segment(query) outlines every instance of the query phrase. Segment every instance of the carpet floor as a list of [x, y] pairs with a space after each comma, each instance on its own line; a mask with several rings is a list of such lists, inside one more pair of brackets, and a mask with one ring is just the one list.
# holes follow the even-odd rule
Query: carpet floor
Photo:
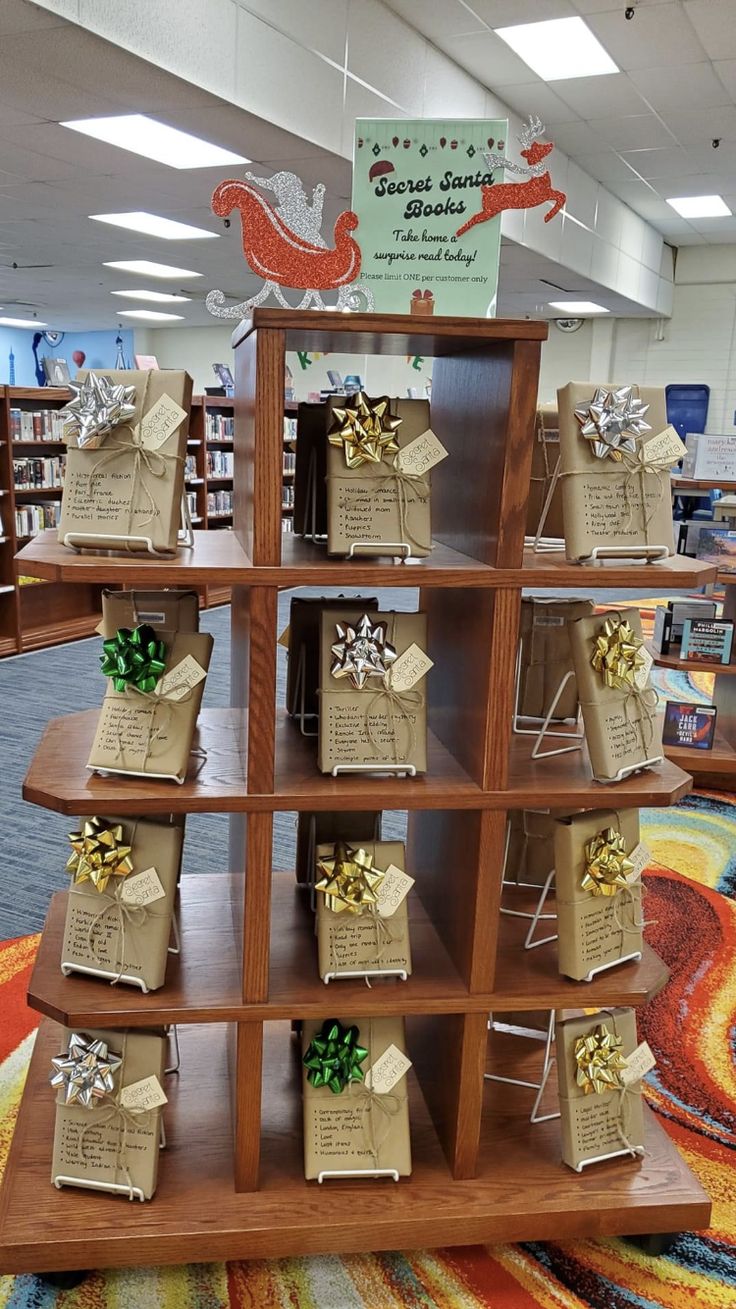
[[[644, 810], [644, 837], [654, 857], [647, 874], [648, 939], [672, 969], [672, 981], [643, 1013], [639, 1028], [658, 1058], [658, 1068], [647, 1078], [646, 1097], [713, 1200], [713, 1223], [708, 1232], [682, 1235], [668, 1256], [654, 1259], [622, 1240], [567, 1242], [323, 1257], [94, 1272], [74, 1291], [56, 1291], [32, 1276], [0, 1278], [1, 1309], [696, 1309], [732, 1309], [736, 1303], [736, 1068], [733, 1060], [736, 1006], [736, 803], [723, 794], [695, 793], [670, 811]], [[23, 1001], [37, 937], [30, 936], [0, 946], [0, 1158], [6, 1157], [37, 1020]]]

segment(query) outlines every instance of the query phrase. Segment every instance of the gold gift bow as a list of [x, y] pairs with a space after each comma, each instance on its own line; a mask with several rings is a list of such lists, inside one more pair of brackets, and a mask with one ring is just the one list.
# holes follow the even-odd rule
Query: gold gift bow
[[[647, 753], [652, 743], [654, 734], [653, 720], [660, 697], [655, 688], [650, 685], [640, 688], [635, 683], [636, 668], [633, 664], [629, 669], [623, 669], [613, 676], [628, 683], [628, 690], [624, 691], [621, 698], [624, 708], [624, 716], [628, 724], [639, 729], [643, 751]], [[628, 625], [623, 611], [608, 611], [603, 627], [604, 635], [615, 635], [605, 631], [617, 618], [619, 625]], [[605, 670], [592, 661], [598, 653], [594, 649], [594, 654], [591, 664], [597, 672], [601, 672], [604, 678], [604, 684], [608, 690], [616, 689], [607, 679]], [[634, 633], [632, 638], [637, 642], [636, 653], [643, 647], [643, 641]], [[631, 718], [632, 701], [639, 710], [639, 717], [635, 719]], [[580, 702], [587, 707], [595, 707], [598, 702], [592, 701]], [[595, 646], [601, 638], [599, 634], [593, 638]]]
[[[423, 542], [413, 535], [408, 525], [409, 514], [414, 504], [426, 502], [430, 494], [430, 487], [427, 475], [416, 476], [395, 468], [373, 473], [369, 471], [361, 472], [359, 476], [361, 481], [368, 481], [380, 484], [393, 483], [396, 488], [399, 517], [400, 537], [403, 542], [406, 538], [419, 549], [431, 551], [431, 542]], [[344, 481], [354, 484], [356, 477], [350, 477], [347, 473], [327, 474], [326, 481]], [[341, 507], [348, 507], [342, 503]]]
[[[154, 1110], [143, 1110], [136, 1112], [125, 1109], [116, 1098], [108, 1099], [108, 1103], [104, 1103], [93, 1111], [94, 1115], [82, 1128], [79, 1136], [77, 1148], [78, 1157], [84, 1166], [89, 1162], [84, 1148], [87, 1132], [93, 1129], [115, 1124], [118, 1132], [115, 1159], [115, 1179], [122, 1170], [128, 1189], [130, 1201], [134, 1199], [134, 1190], [132, 1177], [128, 1165], [127, 1156], [128, 1132], [131, 1127], [148, 1126], [143, 1120], [148, 1119]], [[127, 1031], [123, 1036], [121, 1055], [123, 1061], [120, 1070], [121, 1077], [124, 1069], [127, 1041]]]

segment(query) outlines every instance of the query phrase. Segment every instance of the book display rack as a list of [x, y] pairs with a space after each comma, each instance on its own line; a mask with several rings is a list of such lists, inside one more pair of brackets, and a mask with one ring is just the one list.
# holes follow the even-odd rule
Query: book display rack
[[[232, 591], [232, 707], [201, 713], [196, 743], [207, 751], [181, 787], [139, 778], [117, 778], [115, 813], [229, 812], [230, 872], [183, 878], [181, 892], [182, 949], [161, 990], [147, 995], [59, 974], [64, 893], [53, 900], [30, 986], [30, 1004], [46, 1016], [37, 1040], [0, 1200], [0, 1269], [35, 1271], [586, 1236], [672, 1232], [706, 1225], [710, 1203], [663, 1128], [648, 1113], [644, 1159], [615, 1161], [576, 1174], [561, 1163], [558, 1122], [529, 1123], [533, 1095], [483, 1077], [485, 1069], [530, 1081], [530, 1047], [502, 1046], [488, 1030], [488, 1014], [644, 1003], [666, 982], [667, 969], [653, 952], [584, 986], [558, 976], [555, 958], [519, 949], [524, 924], [499, 915], [507, 811], [542, 804], [560, 808], [670, 804], [691, 787], [690, 776], [671, 761], [605, 790], [593, 781], [585, 749], [553, 760], [531, 759], [532, 738], [511, 735], [521, 587], [649, 585], [654, 566], [574, 566], [553, 553], [523, 558], [542, 323], [259, 310], [236, 333], [233, 532], [197, 532], [195, 549], [172, 560], [70, 553], [44, 533], [22, 549], [17, 568], [60, 584], [222, 587]], [[382, 559], [328, 560], [318, 546], [281, 531], [285, 350], [434, 356], [432, 427], [449, 453], [433, 483], [433, 553], [408, 565]], [[310, 744], [276, 707], [277, 602], [279, 587], [416, 587], [429, 624], [429, 768], [423, 777], [320, 775]], [[57, 1051], [57, 1023], [108, 1028], [180, 1024], [182, 1065], [166, 1111], [168, 1144], [154, 1201], [134, 1206], [91, 1192], [56, 1192], [48, 1180], [54, 1105], [47, 1086], [49, 1056]], [[413, 972], [409, 980], [323, 985], [318, 976], [311, 913], [290, 872], [272, 869], [275, 811], [408, 810], [407, 865], [414, 875]], [[343, 1018], [397, 1014], [406, 1016], [413, 1173], [400, 1181], [306, 1182], [302, 1171], [300, 1054], [291, 1024], [335, 1012]], [[103, 812], [110, 784], [84, 769], [96, 710], [51, 721], [31, 763], [24, 798], [71, 816]], [[657, 586], [698, 586], [715, 575], [708, 566], [680, 557], [656, 566]]]

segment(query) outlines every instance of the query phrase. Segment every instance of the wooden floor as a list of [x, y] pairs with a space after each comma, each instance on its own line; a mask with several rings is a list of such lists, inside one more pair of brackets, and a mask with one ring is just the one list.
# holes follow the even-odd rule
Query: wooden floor
[[264, 1160], [262, 1187], [257, 1193], [237, 1194], [233, 1188], [224, 1028], [217, 1025], [181, 1029], [182, 1078], [167, 1078], [166, 1126], [169, 1144], [154, 1204], [141, 1204], [75, 1189], [55, 1190], [50, 1181], [50, 1143], [53, 1135], [54, 1097], [48, 1085], [49, 1059], [58, 1052], [58, 1029], [44, 1021], [36, 1045], [12, 1149], [12, 1163], [2, 1195], [0, 1271], [34, 1271], [110, 1267], [223, 1259], [353, 1251], [366, 1248], [365, 1228], [369, 1222], [371, 1250], [480, 1242], [584, 1236], [698, 1229], [708, 1220], [709, 1202], [654, 1117], [647, 1113], [646, 1158], [640, 1163], [617, 1161], [575, 1174], [559, 1161], [559, 1124], [528, 1124], [529, 1093], [487, 1082], [480, 1175], [472, 1181], [453, 1183], [418, 1085], [413, 1081], [410, 1092], [413, 1175], [399, 1182], [305, 1182], [303, 1175], [300, 1081], [295, 1041], [286, 1022], [267, 1025], [262, 1136]]

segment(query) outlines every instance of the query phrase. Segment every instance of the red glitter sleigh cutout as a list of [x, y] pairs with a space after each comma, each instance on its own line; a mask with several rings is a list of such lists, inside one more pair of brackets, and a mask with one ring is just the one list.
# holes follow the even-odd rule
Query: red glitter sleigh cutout
[[[271, 296], [284, 308], [374, 309], [373, 295], [367, 287], [356, 282], [361, 266], [361, 249], [351, 235], [358, 225], [358, 216], [348, 209], [339, 215], [334, 226], [332, 249], [327, 246], [321, 234], [322, 210], [325, 188], [322, 184], [314, 188], [310, 204], [300, 179], [293, 173], [281, 171], [268, 178], [259, 178], [246, 172], [247, 180], [229, 179], [219, 183], [212, 196], [212, 209], [219, 217], [228, 217], [236, 208], [240, 214], [244, 257], [251, 270], [264, 279], [263, 285], [255, 295], [235, 305], [228, 305], [223, 291], [213, 290], [206, 297], [207, 308], [214, 316], [238, 319]], [[281, 291], [282, 287], [301, 290], [305, 293], [297, 305], [291, 306]], [[337, 302], [331, 306], [326, 305], [320, 293], [326, 290], [338, 290]], [[255, 187], [273, 190], [276, 198], [275, 207]]]
[[549, 171], [542, 162], [554, 147], [554, 142], [541, 142], [536, 139], [545, 132], [541, 120], [530, 116], [529, 123], [524, 125], [518, 139], [522, 148], [520, 154], [528, 163], [528, 167], [521, 166], [496, 153], [486, 151], [482, 152], [490, 171], [503, 168], [526, 177], [527, 181], [515, 183], [501, 183], [481, 187], [481, 209], [459, 228], [456, 233], [458, 237], [477, 224], [489, 220], [505, 210], [534, 208], [548, 200], [554, 201], [553, 206], [543, 218], [548, 223], [562, 208], [566, 201], [566, 194], [553, 188]]

